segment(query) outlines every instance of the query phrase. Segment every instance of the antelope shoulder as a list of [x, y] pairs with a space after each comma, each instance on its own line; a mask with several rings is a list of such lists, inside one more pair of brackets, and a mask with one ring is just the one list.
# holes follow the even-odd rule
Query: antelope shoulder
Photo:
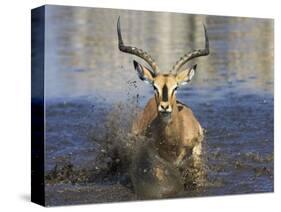
[[180, 131], [182, 138], [182, 146], [193, 147], [195, 146], [202, 141], [203, 137], [203, 132], [202, 128], [200, 124], [196, 118], [192, 110], [186, 105], [178, 101], [177, 100], [177, 105], [179, 113], [179, 117], [181, 125], [180, 126]]
[[154, 97], [152, 97], [148, 102], [145, 107], [144, 110], [139, 112], [137, 116], [134, 120], [132, 126], [132, 133], [136, 135], [139, 135], [144, 134], [146, 129], [157, 116], [158, 112], [157, 111], [157, 105]]

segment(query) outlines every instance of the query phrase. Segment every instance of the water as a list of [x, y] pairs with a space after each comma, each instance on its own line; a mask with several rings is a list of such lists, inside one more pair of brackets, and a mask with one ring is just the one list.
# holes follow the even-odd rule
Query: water
[[[101, 180], [93, 176], [103, 151], [108, 141], [116, 142], [125, 140], [132, 120], [134, 105], [142, 108], [153, 94], [152, 88], [138, 79], [132, 63], [133, 58], [144, 64], [141, 59], [120, 52], [117, 47], [116, 23], [119, 15], [125, 44], [134, 45], [149, 52], [157, 62], [162, 72], [167, 72], [180, 57], [191, 49], [204, 47], [203, 22], [207, 26], [211, 52], [209, 56], [196, 59], [190, 63], [198, 63], [197, 72], [190, 85], [183, 87], [178, 91], [177, 98], [190, 106], [206, 132], [203, 146], [207, 183], [199, 188], [186, 191], [183, 196], [197, 196], [267, 192], [273, 191], [273, 50], [273, 21], [269, 19], [240, 18], [169, 13], [82, 8], [77, 7], [47, 6], [46, 17], [46, 47], [45, 51], [46, 85], [45, 91], [46, 99], [46, 159], [45, 164], [47, 205], [53, 205], [130, 200], [137, 199], [131, 188], [127, 188], [122, 175]], [[105, 151], [103, 157], [108, 157]]]

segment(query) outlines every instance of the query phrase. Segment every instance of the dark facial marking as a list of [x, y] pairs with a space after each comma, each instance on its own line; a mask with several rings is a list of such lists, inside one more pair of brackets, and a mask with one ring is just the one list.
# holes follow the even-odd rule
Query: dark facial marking
[[153, 85], [154, 91], [156, 91], [157, 95], [159, 95], [159, 93], [157, 87]]
[[174, 93], [177, 89], [177, 86], [172, 92], [172, 96], [171, 94], [172, 97]]
[[162, 96], [163, 94], [162, 98], [164, 98], [162, 100], [166, 102], [168, 101], [168, 88], [166, 84], [163, 86]]

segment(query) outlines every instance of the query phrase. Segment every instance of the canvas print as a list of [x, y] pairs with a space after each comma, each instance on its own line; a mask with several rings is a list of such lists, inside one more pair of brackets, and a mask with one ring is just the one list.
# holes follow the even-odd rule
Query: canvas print
[[142, 11], [48, 5], [33, 9], [31, 14], [32, 30], [32, 193], [32, 201], [47, 206], [162, 199], [270, 192], [274, 191], [274, 142], [273, 138], [274, 122], [274, 21], [270, 19]]

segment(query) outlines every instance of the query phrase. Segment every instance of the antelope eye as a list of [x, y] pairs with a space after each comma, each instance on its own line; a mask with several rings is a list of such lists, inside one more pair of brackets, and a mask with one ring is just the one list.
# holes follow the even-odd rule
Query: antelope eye
[[175, 87], [174, 90], [175, 91], [179, 88], [177, 87]]

